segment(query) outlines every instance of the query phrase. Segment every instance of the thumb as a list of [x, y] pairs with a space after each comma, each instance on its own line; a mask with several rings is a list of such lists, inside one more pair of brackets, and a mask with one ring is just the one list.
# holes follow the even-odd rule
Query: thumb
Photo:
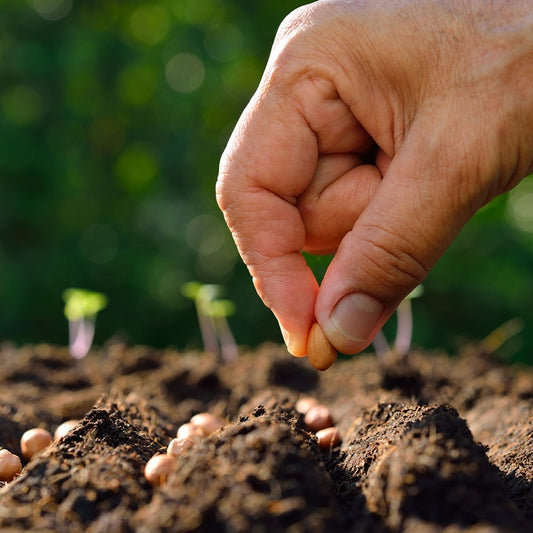
[[443, 145], [437, 141], [438, 135], [429, 140], [427, 135], [412, 135], [403, 144], [392, 160], [377, 191], [351, 230], [344, 237], [320, 287], [315, 306], [315, 316], [329, 340], [339, 351], [349, 354], [357, 353], [367, 347], [404, 297], [425, 279], [429, 271], [444, 252], [464, 224], [483, 203], [487, 191], [476, 190], [477, 178], [467, 172], [467, 160], [464, 145], [460, 145], [460, 153], [450, 154], [450, 158], [443, 157]]

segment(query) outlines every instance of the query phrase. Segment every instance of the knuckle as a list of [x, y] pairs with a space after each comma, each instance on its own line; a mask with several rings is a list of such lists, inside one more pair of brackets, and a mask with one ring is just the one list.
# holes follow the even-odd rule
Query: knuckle
[[310, 6], [306, 5], [307, 6], [301, 6], [294, 10], [286, 16], [280, 25], [276, 37], [276, 41], [288, 41], [293, 39], [299, 35], [308, 28], [313, 21], [313, 15], [314, 11]]
[[378, 292], [385, 294], [394, 294], [399, 291], [406, 294], [414, 287], [422, 283], [429, 273], [429, 267], [416, 251], [420, 249], [419, 244], [413, 242], [404, 235], [400, 235], [386, 228], [377, 226], [367, 226], [361, 236], [362, 241], [367, 245], [362, 247], [362, 258], [371, 265], [370, 275], [379, 287]]

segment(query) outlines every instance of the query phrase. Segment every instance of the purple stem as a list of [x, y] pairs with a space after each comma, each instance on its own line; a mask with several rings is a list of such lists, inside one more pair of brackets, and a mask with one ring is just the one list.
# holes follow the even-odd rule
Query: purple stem
[[69, 321], [69, 350], [72, 356], [77, 359], [81, 359], [85, 357], [90, 350], [94, 336], [95, 326], [95, 318], [82, 318], [74, 321]]
[[375, 337], [372, 342], [373, 347], [375, 351], [376, 355], [379, 359], [383, 358], [386, 354], [390, 352], [390, 346], [382, 330], [380, 330]]
[[200, 329], [205, 351], [214, 354], [218, 356], [220, 351], [218, 345], [216, 333], [215, 326], [211, 317], [202, 312], [201, 307], [201, 303], [197, 306], [198, 322], [199, 320]]
[[397, 314], [397, 331], [394, 345], [394, 349], [397, 354], [404, 357], [407, 355], [410, 349], [411, 345], [413, 326], [413, 321], [411, 303], [410, 299], [405, 299], [398, 307], [396, 312]]
[[234, 337], [225, 317], [218, 317], [215, 322], [218, 333], [218, 337], [220, 341], [221, 352], [222, 360], [226, 363], [232, 362], [238, 360], [238, 348]]

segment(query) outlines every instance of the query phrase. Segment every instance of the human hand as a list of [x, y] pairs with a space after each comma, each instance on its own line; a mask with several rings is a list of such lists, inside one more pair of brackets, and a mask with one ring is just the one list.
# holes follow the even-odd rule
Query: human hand
[[[221, 161], [216, 196], [258, 293], [277, 318], [290, 353], [305, 356], [310, 327], [316, 320], [337, 350], [355, 354], [367, 346], [403, 298], [421, 282], [469, 218], [492, 198], [517, 184], [533, 167], [533, 13], [527, 0], [508, 2], [457, 1], [323, 0], [295, 10], [280, 27], [261, 84], [238, 122]], [[320, 289], [300, 252], [335, 253]]]

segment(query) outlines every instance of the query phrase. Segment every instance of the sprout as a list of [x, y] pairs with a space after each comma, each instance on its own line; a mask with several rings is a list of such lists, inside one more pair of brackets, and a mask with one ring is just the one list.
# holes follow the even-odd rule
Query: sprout
[[199, 324], [205, 351], [215, 354], [225, 362], [230, 362], [236, 360], [238, 356], [238, 348], [226, 318], [235, 312], [235, 306], [232, 301], [218, 298], [222, 295], [222, 288], [218, 285], [204, 284], [197, 282], [188, 282], [181, 288], [184, 295], [195, 302]]
[[63, 299], [65, 302], [64, 313], [69, 323], [69, 347], [71, 355], [76, 359], [80, 359], [85, 357], [91, 347], [94, 336], [96, 314], [107, 306], [107, 297], [101, 293], [80, 289], [70, 288], [63, 291]]
[[[420, 296], [423, 292], [423, 287], [421, 284], [405, 297], [396, 310], [397, 324], [396, 338], [394, 344], [394, 353], [400, 357], [405, 358], [410, 350], [412, 337], [413, 326], [413, 322], [411, 300]], [[391, 351], [390, 345], [381, 329], [373, 340], [373, 346], [378, 357], [382, 357]]]
[[397, 329], [394, 347], [395, 352], [401, 357], [407, 356], [411, 346], [413, 326], [413, 322], [411, 300], [422, 295], [423, 291], [423, 287], [419, 285], [401, 302], [396, 311], [397, 319]]

